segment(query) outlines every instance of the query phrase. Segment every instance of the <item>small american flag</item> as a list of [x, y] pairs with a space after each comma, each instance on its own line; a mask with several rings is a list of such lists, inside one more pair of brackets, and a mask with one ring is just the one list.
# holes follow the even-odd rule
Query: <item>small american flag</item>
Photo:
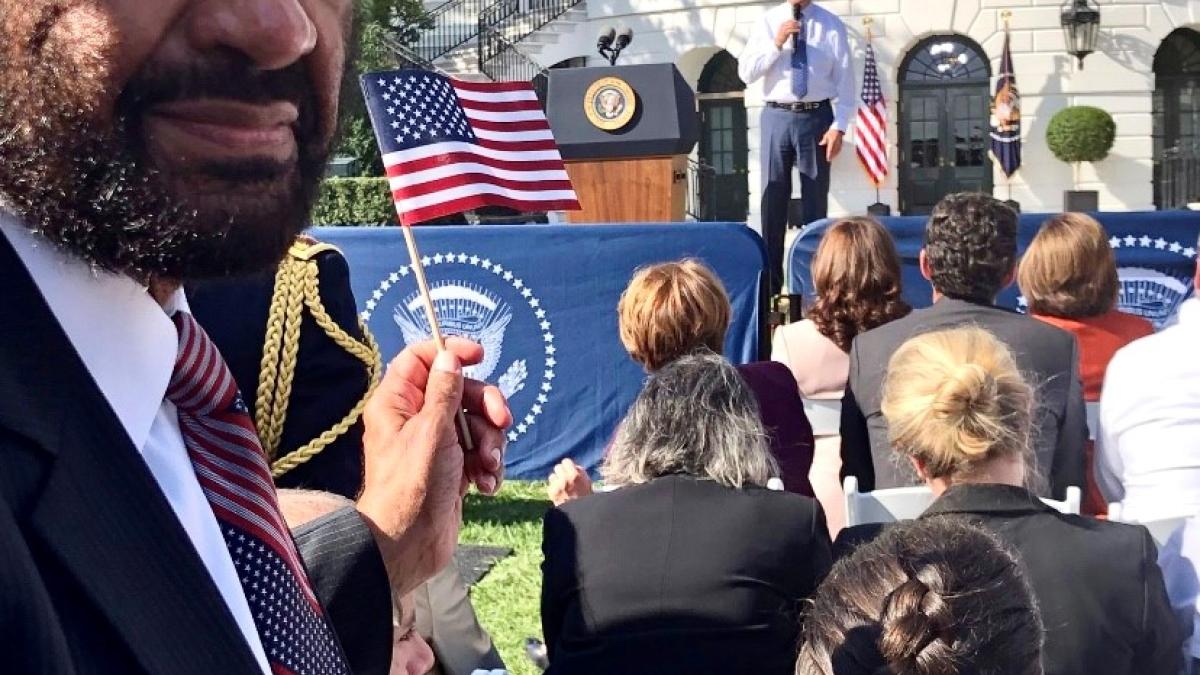
[[856, 120], [856, 151], [860, 162], [875, 186], [879, 187], [885, 180], [888, 174], [887, 143], [887, 107], [882, 92], [873, 45], [867, 42], [862, 94], [862, 105], [858, 108]]
[[419, 69], [364, 74], [361, 83], [400, 220], [408, 225], [489, 205], [502, 206], [524, 211], [574, 210], [580, 207], [546, 118], [530, 82], [464, 82]]

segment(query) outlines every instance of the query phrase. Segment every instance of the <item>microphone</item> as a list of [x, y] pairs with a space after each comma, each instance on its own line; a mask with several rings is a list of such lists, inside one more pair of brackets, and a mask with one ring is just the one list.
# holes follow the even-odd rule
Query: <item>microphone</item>
[[615, 43], [615, 49], [618, 51], [622, 50], [632, 42], [633, 32], [631, 28], [625, 28], [616, 36]]
[[[800, 23], [802, 19], [802, 8], [798, 2], [792, 4], [792, 9], [793, 19]], [[793, 49], [798, 49], [801, 37], [800, 33], [792, 34], [792, 41]], [[800, 27], [801, 32], [805, 29], [802, 23]]]
[[597, 46], [598, 49], [603, 51], [608, 49], [612, 45], [616, 35], [615, 29], [610, 26], [602, 29], [598, 37]]

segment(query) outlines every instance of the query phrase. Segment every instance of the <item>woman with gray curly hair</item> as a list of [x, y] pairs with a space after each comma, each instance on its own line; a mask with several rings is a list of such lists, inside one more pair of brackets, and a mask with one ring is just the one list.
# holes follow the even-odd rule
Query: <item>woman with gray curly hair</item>
[[767, 446], [754, 397], [733, 366], [717, 355], [702, 353], [681, 357], [653, 373], [621, 426], [602, 471], [608, 481], [624, 485], [619, 491], [583, 497], [548, 511], [544, 522], [542, 620], [552, 674], [686, 672], [790, 674], [796, 659], [799, 603], [811, 594], [829, 566], [830, 546], [820, 505], [808, 498], [764, 488], [776, 468]]

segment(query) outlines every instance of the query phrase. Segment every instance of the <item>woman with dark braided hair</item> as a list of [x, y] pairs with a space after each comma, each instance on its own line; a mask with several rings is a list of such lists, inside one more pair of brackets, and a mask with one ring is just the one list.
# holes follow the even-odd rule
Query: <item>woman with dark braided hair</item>
[[804, 624], [804, 644], [797, 663], [796, 675], [1041, 675], [1042, 623], [1029, 587], [1017, 563], [994, 535], [956, 519], [933, 518], [896, 525], [837, 565], [815, 595]]
[[[1032, 477], [1029, 461], [1036, 396], [1033, 388], [1022, 376], [1009, 349], [989, 332], [974, 326], [931, 332], [909, 339], [890, 357], [880, 406], [888, 424], [888, 438], [897, 460], [912, 467], [937, 498], [920, 519], [959, 518], [979, 525], [995, 534], [1016, 556], [1040, 606], [1046, 633], [1042, 661], [1046, 675], [1177, 675], [1180, 671], [1184, 633], [1168, 601], [1153, 539], [1144, 527], [1063, 514], [1043, 503], [1026, 485]], [[843, 530], [835, 549], [842, 552], [880, 532], [880, 525], [862, 525]], [[1009, 673], [1004, 670], [964, 670], [898, 669], [879, 673]]]

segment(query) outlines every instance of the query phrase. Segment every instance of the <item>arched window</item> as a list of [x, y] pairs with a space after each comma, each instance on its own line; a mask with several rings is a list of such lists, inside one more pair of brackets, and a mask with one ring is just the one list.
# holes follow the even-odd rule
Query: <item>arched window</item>
[[722, 50], [712, 56], [704, 66], [697, 84], [701, 134], [698, 151], [699, 163], [691, 168], [694, 205], [690, 209], [691, 215], [700, 221], [744, 221], [749, 211], [747, 121], [744, 100], [745, 84], [737, 74], [737, 60], [728, 51]]
[[1155, 169], [1154, 173], [1155, 203], [1160, 208], [1173, 208], [1181, 206], [1194, 199], [1200, 191], [1200, 185], [1189, 185], [1197, 182], [1192, 175], [1196, 167], [1200, 165], [1200, 33], [1187, 27], [1173, 31], [1163, 42], [1154, 56], [1153, 67], [1156, 81], [1153, 103]]
[[703, 69], [698, 82], [698, 94], [704, 94], [734, 92], [743, 92], [747, 85], [741, 80], [737, 70], [737, 60], [728, 51], [722, 50], [716, 54], [708, 61]]
[[945, 83], [950, 80], [954, 80], [956, 85], [965, 81], [978, 80], [987, 81], [990, 77], [990, 64], [986, 56], [976, 44], [960, 36], [952, 35], [928, 37], [907, 53], [901, 68], [901, 81], [907, 83]]
[[900, 140], [899, 169], [901, 213], [914, 215], [927, 214], [945, 194], [964, 191], [992, 192], [992, 165], [988, 155], [991, 65], [982, 49], [968, 38], [956, 35], [936, 35], [922, 40], [905, 55], [900, 68], [900, 100], [898, 124]]

